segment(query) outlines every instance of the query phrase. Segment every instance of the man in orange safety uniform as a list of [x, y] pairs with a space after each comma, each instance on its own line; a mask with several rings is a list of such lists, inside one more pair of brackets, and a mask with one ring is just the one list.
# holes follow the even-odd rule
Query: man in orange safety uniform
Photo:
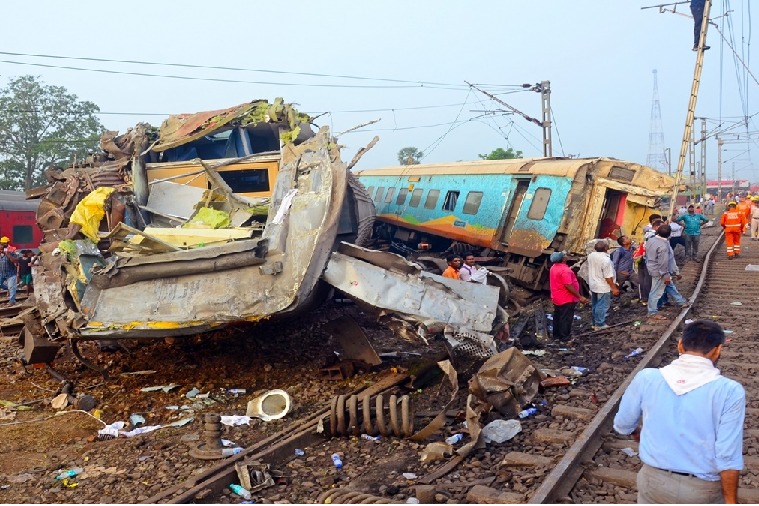
[[746, 225], [742, 231], [745, 232], [748, 227], [750, 221], [751, 211], [751, 204], [749, 200], [748, 202], [746, 198], [743, 194], [741, 197], [740, 195], [740, 201], [736, 205], [736, 211], [744, 214], [746, 221]]
[[724, 212], [721, 219], [721, 225], [725, 232], [725, 240], [727, 248], [727, 255], [730, 260], [740, 256], [740, 246], [742, 233], [746, 226], [746, 218], [745, 213], [737, 210], [737, 204], [734, 202], [729, 202], [727, 211]]

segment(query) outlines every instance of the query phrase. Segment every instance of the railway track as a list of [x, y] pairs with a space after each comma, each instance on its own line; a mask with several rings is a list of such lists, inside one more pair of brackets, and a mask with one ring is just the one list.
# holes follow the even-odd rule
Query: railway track
[[726, 258], [722, 240], [715, 241], [704, 261], [697, 286], [690, 298], [693, 307], [680, 312], [658, 341], [588, 425], [586, 429], [531, 497], [529, 502], [630, 503], [636, 502], [636, 475], [642, 464], [637, 454], [639, 445], [629, 438], [615, 434], [611, 427], [621, 396], [636, 372], [645, 367], [656, 367], [676, 357], [675, 345], [685, 319], [712, 319], [721, 323], [726, 330], [727, 340], [719, 366], [723, 374], [741, 382], [747, 390], [748, 405], [744, 435], [745, 464], [740, 483], [739, 501], [743, 503], [759, 503], [759, 426], [755, 423], [759, 409], [755, 393], [759, 388], [756, 374], [759, 370], [759, 344], [754, 341], [756, 329], [759, 325], [759, 313], [755, 310], [759, 295], [755, 289], [759, 284], [759, 273], [746, 272], [748, 264], [759, 264], [759, 243], [750, 241], [744, 237], [745, 248], [740, 258], [732, 260]]

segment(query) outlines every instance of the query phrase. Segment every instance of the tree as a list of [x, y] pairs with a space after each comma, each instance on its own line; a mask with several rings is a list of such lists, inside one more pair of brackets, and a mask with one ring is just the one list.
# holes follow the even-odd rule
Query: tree
[[512, 147], [510, 147], [506, 150], [499, 147], [487, 155], [479, 154], [479, 158], [486, 160], [494, 160], [515, 159], [522, 158], [523, 151], [514, 151]]
[[26, 75], [9, 80], [7, 87], [0, 89], [0, 187], [4, 189], [28, 189], [44, 183], [43, 170], [52, 164], [65, 165], [75, 156], [79, 159], [96, 149], [103, 127], [95, 114], [100, 109], [92, 102], [78, 100], [76, 95], [68, 93], [65, 87], [46, 85], [35, 77]]
[[398, 155], [398, 160], [401, 165], [413, 165], [420, 164], [424, 154], [415, 147], [406, 147], [399, 150]]

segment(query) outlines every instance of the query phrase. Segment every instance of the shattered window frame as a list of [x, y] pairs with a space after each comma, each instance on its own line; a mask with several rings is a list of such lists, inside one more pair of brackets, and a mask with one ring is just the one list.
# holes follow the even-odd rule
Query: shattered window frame
[[536, 189], [533, 196], [532, 202], [528, 211], [527, 216], [528, 219], [537, 220], [541, 220], [544, 218], [552, 192], [549, 188], [542, 187]]
[[436, 206], [439, 199], [440, 190], [430, 190], [425, 201], [424, 208], [427, 209], [434, 209]]
[[419, 206], [424, 190], [425, 189], [414, 189], [412, 193], [412, 196], [409, 203], [410, 206], [416, 208]]
[[456, 206], [460, 195], [460, 191], [456, 190], [449, 190], [446, 194], [445, 199], [443, 203], [442, 210], [447, 211], [455, 211]]
[[408, 188], [403, 187], [405, 188], [401, 188], [398, 194], [396, 201], [396, 205], [404, 205], [408, 194]]
[[396, 187], [388, 187], [386, 195], [384, 201], [386, 203], [391, 203], [395, 194]]
[[271, 183], [269, 179], [269, 170], [266, 168], [246, 168], [238, 170], [225, 170], [219, 171], [219, 176], [227, 183], [234, 193], [250, 193], [269, 192], [271, 189]]
[[463, 208], [463, 214], [468, 214], [473, 215], [477, 213], [481, 204], [484, 193], [480, 191], [470, 191], [467, 195]]
[[385, 187], [378, 187], [377, 192], [375, 195], [374, 201], [378, 203], [382, 202], [383, 197], [384, 195]]

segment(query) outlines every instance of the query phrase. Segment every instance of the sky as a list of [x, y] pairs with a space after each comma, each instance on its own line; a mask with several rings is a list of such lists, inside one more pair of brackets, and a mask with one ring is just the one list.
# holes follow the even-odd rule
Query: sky
[[[541, 118], [540, 94], [520, 87], [550, 80], [554, 156], [611, 157], [646, 164], [652, 127], [653, 69], [657, 70], [662, 130], [666, 147], [671, 148], [673, 169], [677, 168], [696, 58], [693, 47], [693, 24], [687, 4], [676, 5], [677, 13], [640, 8], [657, 4], [652, 0], [487, 0], [459, 2], [437, 0], [329, 1], [143, 1], [122, 2], [41, 0], [34, 2], [12, 2], [4, 6], [5, 22], [0, 35], [0, 83], [28, 73], [99, 105], [103, 126], [121, 132], [143, 120], [157, 126], [169, 114], [226, 108], [249, 100], [283, 98], [338, 134], [372, 121], [377, 123], [338, 136], [346, 163], [377, 134], [381, 141], [359, 161], [358, 169], [397, 165], [398, 150], [412, 146], [424, 152], [423, 163], [475, 160], [499, 147], [522, 151], [525, 157], [542, 156], [541, 128], [518, 115], [504, 114], [506, 108], [467, 84], [476, 84], [526, 115]], [[759, 152], [758, 117], [749, 119], [748, 126], [733, 123], [759, 112], [758, 87], [753, 71], [751, 19], [759, 20], [759, 0], [713, 0], [712, 18], [727, 40], [710, 26], [696, 116], [708, 118], [707, 177], [717, 178], [717, 129], [727, 129], [722, 179], [730, 179], [733, 165], [738, 178], [759, 181]], [[27, 56], [36, 55], [161, 63], [154, 65]], [[239, 70], [208, 69], [231, 66]], [[195, 65], [200, 69], [166, 64]], [[732, 47], [745, 65], [735, 59]]]

